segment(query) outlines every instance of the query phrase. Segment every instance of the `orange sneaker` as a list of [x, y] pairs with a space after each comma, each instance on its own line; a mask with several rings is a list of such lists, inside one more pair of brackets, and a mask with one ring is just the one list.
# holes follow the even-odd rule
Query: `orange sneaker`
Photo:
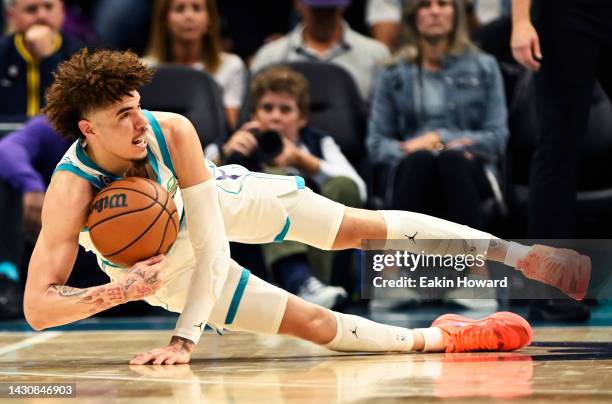
[[569, 296], [577, 300], [582, 300], [585, 296], [589, 284], [591, 273], [591, 261], [588, 256], [582, 255], [573, 250], [549, 247], [536, 244], [530, 250], [525, 257], [518, 260], [516, 266], [526, 277], [548, 284], [557, 288]]
[[446, 338], [446, 352], [500, 351], [512, 351], [523, 347], [529, 344], [532, 338], [532, 329], [528, 322], [519, 315], [509, 312], [498, 312], [481, 319], [475, 320], [454, 314], [445, 314], [436, 319], [431, 326], [442, 329]]

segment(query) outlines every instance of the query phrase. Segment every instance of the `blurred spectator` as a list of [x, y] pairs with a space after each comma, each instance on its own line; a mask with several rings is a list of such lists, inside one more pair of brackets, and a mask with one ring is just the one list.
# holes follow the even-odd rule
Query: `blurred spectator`
[[459, 0], [412, 0], [407, 2], [404, 23], [410, 34], [408, 45], [400, 50], [394, 63], [386, 69], [377, 85], [369, 124], [367, 141], [372, 158], [377, 164], [391, 164], [395, 175], [387, 183], [392, 208], [431, 214], [481, 229], [485, 226], [480, 203], [496, 190], [495, 176], [484, 173], [498, 174], [497, 166], [505, 150], [508, 134], [506, 119], [507, 115], [501, 74], [494, 58], [478, 51], [469, 41], [463, 8]]
[[[608, 98], [612, 99], [612, 60], [610, 53], [612, 46], [612, 2], [604, 0], [560, 1], [543, 0], [533, 3], [533, 10], [530, 0], [513, 0], [513, 27], [511, 45], [514, 58], [528, 69], [535, 71], [535, 103], [539, 124], [534, 156], [531, 165], [529, 184], [528, 233], [530, 238], [547, 238], [570, 239], [576, 236], [577, 207], [576, 202], [580, 163], [580, 154], [587, 132], [587, 126], [595, 82], [599, 81]], [[588, 306], [568, 300], [537, 301], [531, 308], [530, 315], [552, 321], [587, 320], [590, 314]]]
[[4, 1], [0, 1], [0, 37], [4, 36], [6, 28], [5, 23], [6, 18], [5, 11], [5, 3]]
[[[402, 28], [401, 24], [404, 0], [367, 0], [366, 11], [366, 22], [370, 29], [371, 35], [376, 39], [386, 44], [391, 51], [395, 51], [401, 45], [402, 35]], [[460, 4], [464, 7], [467, 17], [467, 25], [470, 32], [477, 28], [480, 24], [477, 14], [478, 6], [482, 3], [490, 4], [493, 2], [504, 1], [506, 0], [460, 0]], [[489, 10], [490, 6], [484, 9]]]
[[396, 50], [399, 45], [401, 32], [402, 0], [368, 0], [366, 7], [366, 23], [370, 28], [372, 37], [384, 43], [392, 51]]
[[266, 66], [277, 63], [303, 60], [328, 62], [337, 64], [346, 69], [353, 77], [364, 99], [369, 101], [376, 73], [382, 61], [389, 57], [389, 51], [382, 43], [362, 35], [352, 30], [343, 19], [343, 13], [346, 7], [350, 4], [350, 0], [298, 0], [297, 7], [303, 18], [303, 22], [287, 35], [263, 46], [256, 54], [250, 69], [255, 72]]
[[21, 259], [24, 239], [35, 240], [41, 227], [41, 211], [46, 187], [50, 181], [55, 166], [70, 145], [53, 130], [44, 115], [33, 118], [21, 129], [8, 135], [0, 140], [0, 230], [0, 280], [4, 275], [5, 281], [14, 283], [14, 288], [0, 287], [0, 317], [8, 316], [14, 310], [3, 306], [6, 299], [15, 305], [15, 299], [4, 294], [14, 295], [20, 278]]
[[102, 46], [109, 47], [114, 49], [125, 50], [130, 49], [139, 54], [142, 55], [146, 47], [153, 5], [151, 0], [93, 0], [92, 9], [92, 22], [99, 41]]
[[7, 10], [8, 24], [14, 33], [0, 39], [0, 121], [23, 121], [39, 113], [44, 101], [44, 91], [52, 82], [52, 73], [58, 64], [77, 50], [81, 44], [75, 39], [60, 32], [64, 19], [64, 6], [61, 0], [9, 0]]
[[474, 0], [475, 14], [477, 17], [480, 24], [485, 25], [501, 18], [506, 18], [511, 16], [511, 0]]
[[153, 64], [164, 63], [178, 63], [202, 70], [212, 75], [222, 88], [224, 104], [228, 121], [231, 127], [235, 127], [242, 100], [244, 96], [247, 78], [247, 73], [244, 63], [237, 55], [222, 52], [219, 25], [219, 18], [215, 0], [156, 0], [155, 9], [146, 61]]
[[530, 178], [529, 232], [531, 237], [573, 238], [576, 219], [576, 197], [580, 149], [585, 136], [595, 81], [599, 80], [608, 97], [612, 99], [612, 60], [609, 53], [612, 48], [612, 2], [600, 0], [582, 1], [541, 1], [533, 12], [537, 15], [536, 26], [532, 25], [530, 14], [530, 0], [515, 0], [513, 15], [512, 51], [517, 61], [527, 68], [538, 72], [535, 76], [535, 98], [540, 124]]
[[226, 51], [238, 54], [242, 58], [248, 61], [262, 44], [274, 38], [282, 36], [288, 32], [295, 22], [293, 1], [283, 0], [268, 0], [264, 1], [242, 0], [222, 0], [218, 5], [222, 23], [222, 32], [226, 43], [225, 47]]
[[96, 1], [85, 2], [77, 0], [64, 0], [65, 10], [66, 15], [62, 29], [63, 32], [78, 39], [89, 46], [97, 46], [97, 36], [92, 23], [91, 10], [96, 3]]
[[[360, 207], [367, 199], [365, 183], [350, 164], [330, 135], [308, 126], [308, 108], [309, 102], [308, 83], [301, 74], [287, 67], [276, 66], [266, 69], [254, 77], [251, 89], [250, 101], [252, 121], [248, 122], [228, 140], [223, 149], [227, 163], [241, 163], [251, 168], [278, 174], [301, 175], [312, 189], [328, 198], [349, 206]], [[316, 268], [328, 278], [331, 273], [333, 253], [317, 250], [300, 243], [286, 241], [281, 244], [270, 244], [262, 246], [265, 260], [282, 287], [309, 301], [328, 307], [334, 306], [338, 301], [347, 297], [343, 288], [326, 286], [311, 274], [311, 268]], [[270, 146], [276, 138], [278, 146], [273, 152]]]

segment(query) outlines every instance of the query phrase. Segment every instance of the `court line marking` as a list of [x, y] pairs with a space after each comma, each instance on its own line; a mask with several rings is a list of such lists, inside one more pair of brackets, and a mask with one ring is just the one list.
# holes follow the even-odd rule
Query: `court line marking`
[[7, 353], [26, 348], [39, 344], [43, 343], [60, 335], [64, 333], [61, 331], [46, 331], [48, 332], [38, 333], [26, 339], [16, 343], [10, 344], [0, 348], [0, 355], [3, 355]]
[[231, 384], [249, 386], [283, 387], [324, 388], [336, 388], [336, 385], [310, 384], [288, 383], [255, 382], [223, 380], [224, 381], [214, 380], [202, 380], [200, 379], [194, 380], [159, 378], [152, 378], [144, 376], [140, 377], [118, 376], [94, 375], [66, 374], [45, 373], [33, 372], [0, 372], [1, 376], [32, 376], [59, 377], [73, 379], [86, 379], [105, 380], [128, 381], [151, 382], [156, 382], [182, 384], [216, 385], [223, 384]]

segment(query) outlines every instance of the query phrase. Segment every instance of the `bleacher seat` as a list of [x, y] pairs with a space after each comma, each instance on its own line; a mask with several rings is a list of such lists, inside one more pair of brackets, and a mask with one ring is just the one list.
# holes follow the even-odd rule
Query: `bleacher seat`
[[223, 142], [227, 136], [228, 127], [226, 122], [221, 89], [215, 81], [209, 74], [184, 66], [169, 64], [162, 64], [157, 67], [152, 81], [140, 89], [142, 107], [151, 110], [174, 112], [185, 116], [193, 123], [203, 145], [215, 142]]

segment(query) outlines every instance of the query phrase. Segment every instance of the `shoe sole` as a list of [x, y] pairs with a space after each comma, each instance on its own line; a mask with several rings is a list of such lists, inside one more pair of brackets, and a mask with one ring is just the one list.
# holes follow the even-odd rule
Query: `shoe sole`
[[457, 314], [445, 314], [436, 319], [430, 326], [434, 327], [441, 322], [449, 321], [469, 324], [473, 324], [491, 319], [513, 323], [519, 323], [526, 331], [528, 335], [528, 340], [522, 347], [529, 345], [532, 340], [533, 332], [531, 326], [523, 317], [511, 312], [497, 312], [481, 319], [470, 319]]

